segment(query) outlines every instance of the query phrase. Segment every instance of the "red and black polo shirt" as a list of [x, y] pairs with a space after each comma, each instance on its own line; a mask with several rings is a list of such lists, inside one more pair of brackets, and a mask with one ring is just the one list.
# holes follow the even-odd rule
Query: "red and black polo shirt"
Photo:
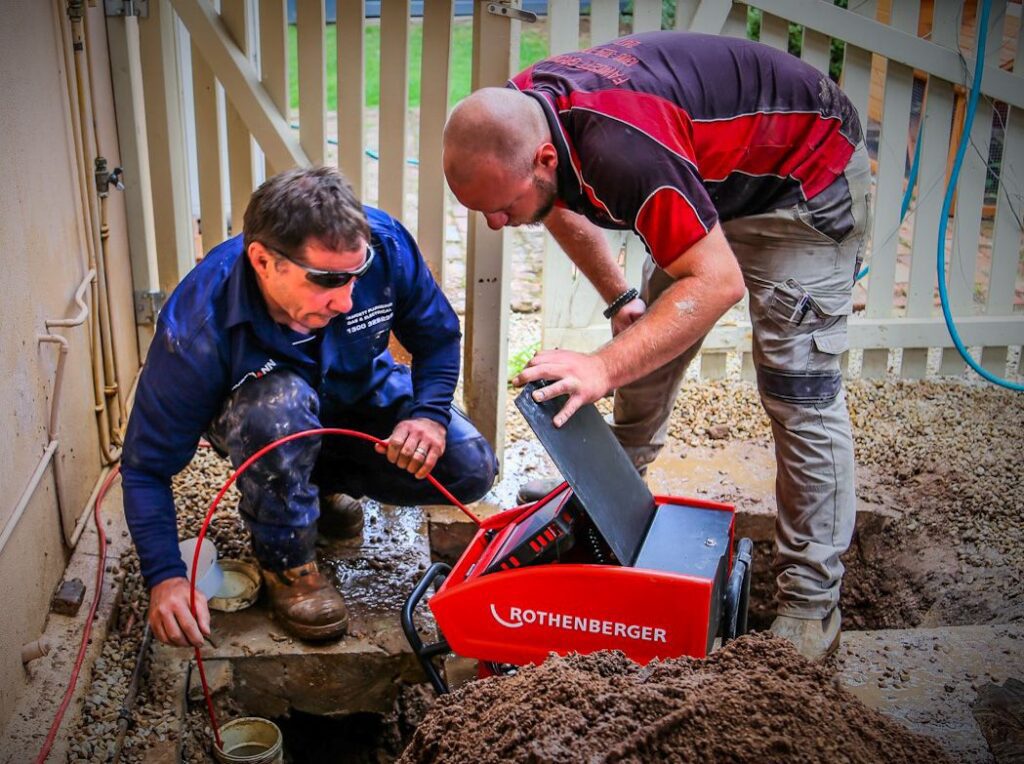
[[855, 108], [828, 76], [791, 55], [762, 44], [735, 38], [668, 31], [631, 35], [588, 50], [551, 57], [518, 74], [508, 84], [536, 98], [544, 108], [559, 156], [558, 187], [561, 203], [603, 227], [633, 230], [642, 238], [657, 263], [665, 267], [705, 235], [715, 223], [805, 202], [814, 227], [838, 241], [853, 228], [850, 194], [843, 172], [863, 134]]

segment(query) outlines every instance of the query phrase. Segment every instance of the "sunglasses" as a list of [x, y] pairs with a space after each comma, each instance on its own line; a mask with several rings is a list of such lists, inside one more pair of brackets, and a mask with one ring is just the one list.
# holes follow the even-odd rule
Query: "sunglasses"
[[267, 248], [304, 270], [306, 279], [317, 286], [327, 289], [334, 289], [346, 286], [354, 279], [364, 276], [368, 271], [375, 257], [375, 250], [368, 244], [366, 259], [360, 267], [352, 271], [332, 271], [313, 268], [300, 262], [281, 250], [267, 246]]

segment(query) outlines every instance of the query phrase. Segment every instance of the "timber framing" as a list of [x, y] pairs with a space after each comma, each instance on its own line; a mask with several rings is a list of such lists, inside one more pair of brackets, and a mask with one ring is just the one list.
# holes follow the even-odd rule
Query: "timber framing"
[[195, 45], [224, 89], [227, 96], [245, 124], [257, 141], [274, 171], [279, 172], [294, 166], [310, 166], [310, 159], [292, 134], [286, 119], [261, 83], [259, 75], [252, 63], [233, 41], [223, 22], [207, 0], [171, 0], [172, 5], [187, 29]]

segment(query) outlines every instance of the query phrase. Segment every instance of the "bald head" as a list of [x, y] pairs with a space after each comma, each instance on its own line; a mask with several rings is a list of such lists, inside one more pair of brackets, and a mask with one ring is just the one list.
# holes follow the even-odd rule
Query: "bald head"
[[448, 181], [453, 188], [488, 167], [502, 168], [516, 178], [524, 177], [531, 172], [535, 154], [540, 146], [551, 142], [552, 138], [541, 107], [533, 98], [513, 89], [490, 87], [477, 90], [460, 102], [453, 110], [445, 127], [443, 141], [443, 166]]

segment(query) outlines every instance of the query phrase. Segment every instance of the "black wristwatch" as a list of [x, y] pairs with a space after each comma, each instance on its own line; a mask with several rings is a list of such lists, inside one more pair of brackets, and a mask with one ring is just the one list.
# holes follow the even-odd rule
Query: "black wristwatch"
[[619, 312], [625, 305], [639, 297], [638, 289], [630, 288], [615, 298], [603, 312], [604, 319], [609, 319]]

